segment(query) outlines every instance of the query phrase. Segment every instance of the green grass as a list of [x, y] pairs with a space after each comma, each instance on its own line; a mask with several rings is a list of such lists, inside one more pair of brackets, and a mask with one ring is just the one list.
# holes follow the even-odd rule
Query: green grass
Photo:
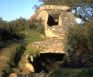
[[32, 43], [37, 41], [41, 41], [42, 39], [41, 34], [42, 36], [42, 34], [36, 31], [25, 31], [21, 33], [26, 35], [24, 37], [26, 38], [24, 39], [26, 43]]

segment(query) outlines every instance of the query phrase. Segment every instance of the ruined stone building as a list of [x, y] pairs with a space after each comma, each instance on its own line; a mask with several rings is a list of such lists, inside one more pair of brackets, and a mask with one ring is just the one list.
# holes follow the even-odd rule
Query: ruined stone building
[[[31, 44], [27, 45], [26, 49], [29, 49], [31, 47], [33, 49], [40, 49], [39, 54], [40, 52], [41, 56], [41, 58], [45, 60], [45, 58], [42, 58], [43, 55], [43, 57], [46, 56], [45, 54], [47, 54], [47, 55], [49, 59], [50, 60], [51, 60], [51, 56], [53, 58], [52, 56], [56, 54], [55, 60], [57, 61], [61, 60], [59, 61], [64, 60], [61, 58], [63, 58], [62, 56], [66, 54], [65, 51], [63, 42], [64, 42], [65, 35], [70, 25], [71, 26], [75, 24], [76, 24], [75, 17], [73, 14], [73, 13], [70, 12], [70, 7], [66, 6], [60, 6], [50, 5], [47, 5], [40, 7], [40, 10], [39, 8], [36, 14], [36, 19], [39, 20], [41, 19], [42, 20], [45, 31], [45, 36], [46, 36], [44, 40], [42, 41], [35, 42]], [[39, 62], [34, 62], [37, 63]]]
[[64, 35], [67, 30], [69, 26], [74, 25], [76, 23], [75, 18], [75, 17], [72, 12], [69, 12], [70, 8], [71, 7], [65, 6], [59, 6], [51, 5], [48, 5], [40, 7], [39, 11], [38, 9], [37, 17], [38, 19], [42, 19], [45, 29], [45, 33], [46, 37], [53, 37], [64, 38]]
[[42, 50], [41, 52], [43, 53], [47, 52], [48, 54], [48, 52], [55, 53], [65, 53], [64, 49], [64, 45], [63, 45], [62, 41], [64, 41], [64, 38], [67, 31], [70, 25], [71, 26], [75, 24], [76, 24], [75, 17], [71, 11], [70, 13], [70, 7], [66, 6], [60, 6], [50, 5], [46, 5], [39, 8], [41, 9], [38, 9], [37, 14], [36, 20], [37, 19], [39, 20], [40, 19], [42, 20], [45, 31], [45, 35], [47, 39], [42, 41], [33, 43], [32, 46], [39, 48], [43, 49]]

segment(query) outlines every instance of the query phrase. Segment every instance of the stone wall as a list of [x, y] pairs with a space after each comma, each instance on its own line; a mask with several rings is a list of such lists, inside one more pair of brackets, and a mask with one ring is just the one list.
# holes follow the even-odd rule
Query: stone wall
[[38, 11], [39, 12], [41, 12], [43, 10], [61, 10], [66, 11], [70, 9], [70, 7], [65, 5], [61, 6], [51, 5], [43, 5], [45, 6], [40, 7]]
[[[45, 36], [46, 36], [45, 40], [38, 42], [36, 42], [32, 44], [31, 43], [32, 49], [34, 45], [35, 48], [39, 48], [43, 50], [41, 51], [39, 52], [42, 53], [40, 52], [44, 53], [42, 52], [47, 53], [65, 53], [64, 46], [62, 40], [63, 42], [65, 37], [67, 30], [70, 28], [68, 27], [76, 24], [75, 17], [72, 13], [67, 10], [70, 10], [70, 7], [68, 6], [64, 6], [66, 5], [62, 6], [48, 5], [47, 5], [40, 7], [40, 8], [37, 13], [37, 19], [42, 19], [43, 23], [43, 25], [45, 28]], [[54, 25], [49, 25], [49, 22], [51, 22], [53, 23], [54, 21]], [[52, 18], [49, 19], [49, 15], [50, 16], [52, 17], [53, 15], [53, 22], [52, 22]], [[57, 24], [55, 23], [58, 22]], [[47, 37], [47, 41], [46, 39]]]
[[33, 44], [29, 44], [27, 47], [27, 50], [29, 46], [30, 46], [35, 49], [40, 49], [41, 50], [40, 53], [59, 53], [64, 54], [65, 52], [64, 50], [64, 46], [61, 39], [54, 38], [48, 39], [38, 42], [34, 42]]
[[[45, 29], [45, 33], [46, 37], [51, 38], [52, 37], [63, 38], [63, 35], [67, 30], [69, 26], [76, 24], [75, 17], [71, 12], [68, 12], [69, 9], [70, 11], [70, 7], [65, 5], [63, 6], [48, 5], [47, 5], [40, 7], [40, 9], [38, 11], [37, 19], [38, 17], [38, 19], [42, 19], [42, 20], [44, 24]], [[50, 17], [51, 15], [51, 19]]]

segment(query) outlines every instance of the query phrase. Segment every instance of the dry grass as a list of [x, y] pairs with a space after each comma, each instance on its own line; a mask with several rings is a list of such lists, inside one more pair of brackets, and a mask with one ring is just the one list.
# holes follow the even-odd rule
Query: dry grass
[[4, 71], [10, 68], [10, 64], [14, 57], [16, 52], [17, 52], [17, 50], [20, 45], [15, 43], [12, 44], [7, 47], [2, 49], [0, 53], [0, 74], [3, 74], [3, 70]]

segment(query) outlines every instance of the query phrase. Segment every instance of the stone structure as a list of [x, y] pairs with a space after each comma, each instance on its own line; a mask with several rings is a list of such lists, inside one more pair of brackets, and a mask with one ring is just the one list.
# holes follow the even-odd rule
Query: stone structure
[[63, 46], [62, 40], [58, 39], [54, 38], [56, 39], [52, 38], [51, 39], [47, 39], [42, 41], [36, 42], [35, 42], [32, 44], [28, 44], [26, 48], [27, 49], [31, 48], [37, 50], [39, 49], [40, 51], [40, 53], [56, 53], [54, 54], [58, 53], [63, 54], [65, 53], [64, 48], [64, 44]]
[[45, 5], [41, 7], [40, 7], [38, 11], [41, 12], [43, 10], [55, 10], [60, 11], [61, 10], [66, 11], [70, 9], [70, 7], [65, 5], [61, 6], [60, 4], [60, 6], [52, 5]]
[[42, 19], [45, 29], [45, 33], [46, 37], [51, 38], [53, 37], [62, 38], [63, 40], [65, 32], [67, 32], [68, 27], [72, 25], [76, 24], [75, 17], [70, 11], [69, 13], [70, 7], [66, 6], [57, 6], [53, 5], [55, 6], [51, 5], [47, 5], [45, 6], [40, 7], [40, 9], [38, 11], [37, 15], [37, 19]]
[[[39, 49], [39, 51], [37, 51], [41, 54], [45, 54], [48, 53], [48, 54], [52, 53], [52, 55], [55, 54], [59, 54], [63, 55], [67, 54], [65, 52], [64, 42], [65, 34], [66, 34], [69, 27], [70, 26], [74, 25], [75, 23], [76, 25], [75, 17], [70, 11], [69, 13], [70, 7], [66, 6], [60, 6], [50, 5], [47, 5], [40, 7], [40, 9], [38, 9], [37, 13], [32, 16], [32, 18], [36, 18], [38, 21], [39, 19], [42, 20], [44, 28], [45, 28], [45, 34], [46, 38], [42, 41], [32, 43], [27, 45], [26, 49], [27, 51], [31, 51], [32, 48], [32, 50], [35, 49], [34, 52]], [[63, 56], [60, 57], [63, 58], [65, 56], [61, 57]], [[59, 55], [56, 56], [59, 57]], [[64, 59], [60, 59], [62, 60]], [[27, 68], [29, 68], [28, 66]], [[30, 72], [32, 72], [31, 70]], [[63, 61], [62, 62], [63, 64]]]
[[[69, 10], [70, 10], [70, 7], [68, 6], [64, 6], [66, 5], [62, 6], [48, 5], [47, 5], [40, 7], [40, 9], [38, 9], [36, 17], [36, 19], [39, 19], [37, 20], [41, 19], [43, 23], [43, 25], [45, 28], [45, 36], [48, 38], [42, 41], [36, 42], [30, 45], [27, 46], [31, 46], [32, 48], [39, 49], [43, 49], [39, 52], [42, 53], [60, 53], [65, 54], [63, 42], [61, 41], [64, 41], [65, 35], [66, 34], [69, 27], [76, 24], [75, 17]], [[28, 50], [28, 47], [27, 48]]]

